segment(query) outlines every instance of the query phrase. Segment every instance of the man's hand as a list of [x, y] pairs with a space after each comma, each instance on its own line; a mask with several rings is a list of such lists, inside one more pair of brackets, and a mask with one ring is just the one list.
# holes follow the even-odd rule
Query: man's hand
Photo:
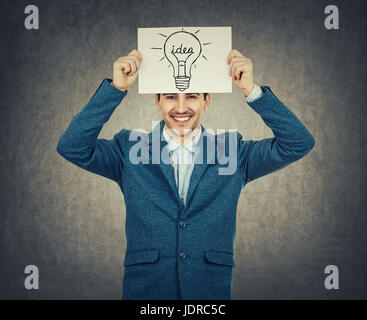
[[244, 56], [237, 50], [233, 49], [228, 56], [227, 60], [227, 64], [230, 64], [230, 69], [229, 74], [232, 78], [233, 81], [240, 90], [244, 93], [246, 97], [250, 94], [254, 86], [253, 69], [252, 61]]
[[135, 49], [129, 53], [128, 56], [121, 57], [114, 62], [113, 67], [113, 78], [112, 85], [119, 90], [123, 91], [127, 90], [130, 85], [136, 80], [138, 73], [140, 67], [142, 62], [142, 55]]

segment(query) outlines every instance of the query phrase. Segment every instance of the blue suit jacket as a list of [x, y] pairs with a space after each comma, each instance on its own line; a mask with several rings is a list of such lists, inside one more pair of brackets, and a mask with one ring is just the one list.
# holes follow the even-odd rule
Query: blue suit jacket
[[[311, 134], [292, 112], [272, 93], [269, 87], [262, 87], [263, 93], [262, 97], [249, 104], [273, 131], [274, 137], [257, 141], [243, 140], [240, 134], [227, 133], [220, 135], [204, 134], [201, 138], [203, 150], [203, 164], [196, 163], [191, 177], [185, 208], [180, 200], [175, 182], [173, 168], [154, 156], [153, 148], [162, 153], [166, 144], [164, 138], [160, 140], [164, 124], [163, 120], [155, 127], [151, 133], [140, 136], [140, 144], [149, 150], [140, 154], [150, 164], [134, 164], [132, 148], [138, 143], [129, 139], [132, 130], [121, 129], [111, 140], [97, 139], [102, 128], [126, 94], [111, 86], [111, 79], [105, 79], [92, 98], [74, 118], [58, 141], [57, 152], [69, 161], [82, 168], [113, 180], [119, 185], [124, 195], [126, 206], [126, 232], [127, 244], [124, 262], [123, 299], [231, 299], [232, 274], [235, 263], [233, 254], [236, 226], [236, 210], [241, 191], [248, 182], [282, 168], [303, 157], [311, 150], [315, 142]], [[229, 145], [236, 148], [236, 167], [233, 174], [219, 175], [217, 169], [226, 167], [221, 158], [229, 149]], [[215, 145], [216, 153], [206, 151], [209, 143]]]

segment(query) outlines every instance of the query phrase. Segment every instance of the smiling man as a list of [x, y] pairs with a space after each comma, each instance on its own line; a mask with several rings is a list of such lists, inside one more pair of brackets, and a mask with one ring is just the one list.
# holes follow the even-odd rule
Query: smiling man
[[[269, 87], [255, 85], [252, 62], [235, 49], [231, 51], [226, 62], [229, 66], [229, 75], [243, 94], [248, 105], [261, 116], [267, 126], [272, 129], [275, 136], [261, 140], [243, 140], [239, 132], [213, 135], [200, 124], [202, 112], [208, 110], [210, 103], [210, 93], [170, 93], [156, 94], [155, 101], [163, 119], [149, 134], [138, 134], [136, 130], [121, 129], [111, 140], [97, 139], [100, 131], [127, 93], [127, 89], [135, 81], [142, 62], [142, 56], [136, 49], [124, 56], [114, 62], [113, 81], [105, 79], [91, 99], [73, 119], [59, 140], [57, 150], [64, 158], [84, 169], [106, 177], [116, 182], [123, 193], [126, 206], [126, 250], [124, 262], [123, 299], [231, 299], [233, 268], [235, 264], [233, 253], [236, 227], [236, 210], [241, 191], [251, 181], [283, 168], [305, 156], [314, 146], [314, 138], [301, 122], [272, 92]], [[140, 136], [143, 146], [141, 153], [150, 161], [137, 163], [130, 158], [136, 146], [136, 136]], [[227, 152], [229, 160], [236, 164], [233, 171], [222, 172]], [[165, 152], [170, 162], [161, 161]]]

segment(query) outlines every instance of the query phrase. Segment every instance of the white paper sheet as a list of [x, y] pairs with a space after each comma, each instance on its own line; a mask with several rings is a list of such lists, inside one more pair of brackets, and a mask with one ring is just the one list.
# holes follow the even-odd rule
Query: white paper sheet
[[231, 50], [232, 45], [231, 36], [231, 27], [171, 27], [169, 28], [138, 28], [138, 51], [140, 51], [143, 57], [143, 62], [139, 71], [138, 78], [138, 89], [139, 93], [196, 93], [232, 92], [232, 81], [229, 75], [229, 66], [227, 63], [227, 57]]

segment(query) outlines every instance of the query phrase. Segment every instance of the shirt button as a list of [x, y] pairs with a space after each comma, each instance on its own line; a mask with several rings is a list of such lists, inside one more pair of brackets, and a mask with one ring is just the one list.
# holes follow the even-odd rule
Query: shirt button
[[181, 228], [185, 228], [186, 226], [186, 222], [184, 221], [180, 221], [179, 224]]
[[182, 252], [179, 254], [180, 259], [185, 259], [186, 258], [186, 254]]

